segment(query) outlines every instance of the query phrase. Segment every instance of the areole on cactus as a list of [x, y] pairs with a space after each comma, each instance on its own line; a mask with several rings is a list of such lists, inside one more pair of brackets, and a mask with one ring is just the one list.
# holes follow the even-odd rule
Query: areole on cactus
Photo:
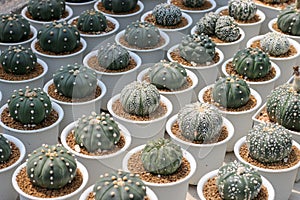
[[12, 152], [12, 149], [10, 144], [6, 137], [1, 133], [0, 134], [0, 164], [8, 160], [9, 160], [10, 157]]

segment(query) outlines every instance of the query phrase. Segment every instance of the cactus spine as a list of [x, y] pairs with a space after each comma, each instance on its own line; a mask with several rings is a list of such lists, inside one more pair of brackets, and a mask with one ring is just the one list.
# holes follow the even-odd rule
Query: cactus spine
[[5, 136], [0, 133], [0, 163], [7, 162], [5, 161], [9, 160], [10, 156], [12, 152], [10, 143], [9, 142]]

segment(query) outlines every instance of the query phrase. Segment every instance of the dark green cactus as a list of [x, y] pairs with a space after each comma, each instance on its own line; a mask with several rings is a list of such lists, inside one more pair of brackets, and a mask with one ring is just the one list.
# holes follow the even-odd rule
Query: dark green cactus
[[126, 12], [133, 10], [137, 5], [138, 0], [102, 0], [102, 3], [105, 9], [109, 10], [115, 13]]
[[233, 67], [237, 72], [238, 74], [243, 76], [247, 79], [248, 78], [253, 78], [251, 79], [265, 77], [270, 71], [272, 66], [269, 58], [268, 54], [257, 48], [253, 48], [249, 47], [249, 48], [242, 49], [237, 52], [233, 57], [232, 62]]
[[15, 90], [8, 101], [8, 107], [10, 115], [13, 119], [20, 122], [25, 125], [35, 125], [40, 123], [45, 120], [50, 113], [52, 109], [52, 105], [49, 97], [46, 92], [45, 92], [40, 88], [29, 88], [28, 86], [24, 89]]
[[200, 7], [204, 5], [205, 0], [182, 0], [182, 3], [187, 7], [196, 8]]
[[238, 40], [238, 39], [240, 36], [240, 30], [232, 17], [228, 16], [220, 16], [217, 21], [216, 24], [215, 31], [215, 35], [221, 40], [227, 42], [232, 42]]
[[180, 56], [189, 62], [193, 62], [199, 64], [205, 64], [205, 63], [213, 61], [216, 52], [215, 51], [216, 44], [206, 35], [202, 34], [198, 35], [197, 34], [187, 35], [184, 37], [178, 47]]
[[96, 11], [92, 9], [93, 10], [87, 10], [81, 13], [78, 19], [77, 26], [78, 30], [85, 32], [94, 33], [98, 32], [103, 31], [107, 28], [107, 20], [105, 16], [99, 11]]
[[152, 15], [154, 16], [155, 20], [158, 25], [169, 26], [173, 26], [181, 22], [182, 13], [179, 7], [176, 6], [172, 4], [166, 3], [162, 3], [157, 5], [156, 5], [152, 11]]
[[73, 51], [75, 49], [80, 46], [80, 34], [77, 28], [76, 27], [66, 23], [67, 22], [52, 22], [54, 23], [44, 25], [38, 32], [37, 38], [39, 42], [40, 47], [45, 51], [49, 51], [55, 53], [61, 53]]
[[10, 46], [10, 47], [2, 52], [0, 56], [0, 62], [5, 72], [14, 74], [21, 75], [29, 73], [36, 67], [37, 63], [37, 57], [32, 51], [30, 48], [26, 48], [22, 46]]
[[120, 45], [108, 43], [106, 47], [102, 46], [98, 49], [98, 57], [97, 55], [99, 65], [104, 68], [107, 69], [114, 70], [118, 70], [126, 68], [129, 64], [130, 60], [130, 55], [128, 51]]
[[51, 21], [61, 19], [65, 11], [65, 0], [29, 0], [28, 3], [27, 7], [28, 11], [34, 20], [43, 21]]
[[203, 17], [202, 16], [196, 24], [196, 28], [195, 32], [198, 34], [204, 33], [202, 34], [208, 35], [210, 36], [215, 34], [215, 31], [216, 23], [219, 17], [220, 17], [219, 14], [218, 14], [214, 12], [208, 12], [210, 13], [206, 13]]
[[237, 20], [241, 20], [246, 21], [252, 19], [255, 15], [257, 11], [257, 7], [253, 0], [230, 0], [228, 3], [228, 7], [229, 15], [235, 19]]
[[221, 167], [218, 171], [216, 182], [220, 196], [225, 200], [253, 200], [259, 193], [261, 189], [262, 185], [262, 179], [259, 173], [250, 166], [246, 164], [235, 161], [227, 164]]
[[282, 161], [289, 156], [292, 149], [292, 137], [290, 133], [283, 126], [273, 123], [259, 123], [249, 130], [246, 138], [246, 142], [250, 157], [251, 157], [263, 163], [272, 163]]
[[232, 76], [225, 77], [221, 77], [217, 80], [212, 89], [212, 97], [213, 101], [217, 103], [221, 106], [225, 108], [238, 108], [244, 105], [249, 101], [250, 97], [250, 90], [249, 86], [246, 81], [236, 76], [232, 75]]
[[84, 66], [83, 65], [75, 64], [71, 65], [69, 64], [65, 66], [62, 66], [54, 73], [53, 78], [53, 82], [58, 92], [67, 97], [72, 98], [83, 98], [91, 95], [95, 93], [97, 85], [97, 75], [95, 71]]
[[120, 139], [120, 131], [118, 125], [110, 115], [105, 113], [97, 114], [94, 111], [91, 115], [87, 116], [83, 116], [77, 121], [75, 125], [74, 132], [76, 143], [85, 148], [90, 152], [109, 150], [113, 149], [116, 145]]
[[106, 200], [110, 199], [127, 200], [142, 200], [147, 199], [146, 188], [146, 186], [141, 179], [140, 179], [138, 174], [134, 174], [118, 170], [119, 171], [113, 171], [100, 176], [100, 177], [96, 182], [93, 188], [93, 192], [95, 193], [95, 200]]
[[8, 160], [9, 160], [10, 156], [12, 152], [11, 146], [9, 142], [5, 136], [0, 133], [0, 163], [2, 163]]
[[261, 0], [261, 2], [273, 4], [284, 3], [288, 2], [288, 0]]
[[159, 106], [160, 102], [160, 95], [158, 89], [153, 85], [149, 83], [145, 82], [140, 82], [134, 81], [123, 88], [120, 95], [120, 100], [123, 108], [127, 113], [136, 115], [141, 116], [145, 116], [149, 115], [155, 111]]
[[159, 89], [163, 89], [174, 90], [178, 89], [184, 85], [187, 81], [187, 73], [184, 67], [177, 62], [169, 62], [165, 60], [162, 60], [149, 69], [149, 73], [150, 83], [154, 85]]
[[27, 174], [33, 184], [40, 187], [50, 189], [57, 189], [61, 188], [72, 181], [76, 174], [77, 166], [76, 160], [73, 154], [72, 154], [64, 147], [60, 144], [54, 145], [50, 145], [44, 144], [32, 152], [28, 157], [26, 164], [26, 168]]
[[130, 25], [129, 24], [125, 30], [124, 37], [125, 41], [130, 45], [137, 46], [135, 47], [142, 48], [150, 48], [155, 46], [160, 42], [161, 36], [158, 28], [156, 27], [152, 24], [148, 22], [147, 22], [135, 21], [137, 22], [132, 22]]
[[23, 15], [10, 13], [11, 14], [4, 14], [0, 15], [0, 20], [1, 18], [0, 25], [0, 42], [7, 43], [14, 43], [23, 41], [27, 40], [31, 32], [29, 22], [22, 16]]
[[277, 25], [280, 30], [285, 33], [288, 34], [296, 36], [300, 36], [300, 15], [299, 11], [300, 7], [300, 1], [298, 1], [296, 0], [296, 3], [289, 6], [288, 6], [280, 12], [277, 21]]
[[260, 41], [260, 45], [261, 49], [267, 53], [272, 56], [279, 56], [284, 54], [287, 53], [290, 47], [290, 43], [288, 39], [285, 35], [275, 32], [270, 32], [266, 34], [263, 37]]
[[176, 171], [180, 166], [182, 162], [183, 154], [180, 146], [174, 143], [170, 140], [168, 139], [161, 138], [147, 142], [146, 146], [143, 149], [141, 155], [141, 160], [146, 171], [155, 174], [165, 175], [169, 175], [175, 173]]

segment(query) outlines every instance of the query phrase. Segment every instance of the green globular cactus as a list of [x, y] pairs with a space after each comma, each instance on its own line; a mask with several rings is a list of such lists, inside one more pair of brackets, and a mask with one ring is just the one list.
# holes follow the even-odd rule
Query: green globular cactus
[[215, 31], [215, 35], [221, 40], [227, 42], [232, 42], [238, 40], [238, 39], [240, 36], [240, 30], [232, 17], [228, 16], [220, 16], [217, 21], [216, 24]]
[[37, 57], [32, 51], [30, 48], [26, 48], [22, 46], [10, 46], [10, 47], [2, 52], [0, 56], [0, 62], [5, 72], [14, 74], [19, 75], [27, 74], [35, 68], [37, 64]]
[[195, 103], [185, 105], [184, 107], [180, 109], [178, 113], [178, 117], [177, 121], [179, 125], [179, 129], [181, 130], [181, 134], [186, 138], [192, 141], [208, 142], [212, 142], [217, 140], [221, 132], [223, 121], [222, 115], [216, 107], [210, 104], [206, 103], [195, 102]]
[[300, 15], [299, 11], [300, 7], [300, 1], [296, 1], [296, 3], [288, 6], [281, 11], [278, 16], [277, 23], [278, 28], [284, 33], [291, 35], [298, 36], [300, 36]]
[[173, 26], [181, 22], [182, 13], [179, 7], [176, 6], [172, 4], [165, 3], [161, 3], [161, 4], [156, 5], [152, 11], [152, 15], [154, 16], [155, 20], [158, 25], [169, 26]]
[[23, 41], [27, 40], [31, 32], [29, 22], [22, 16], [23, 15], [10, 13], [11, 14], [4, 14], [0, 15], [0, 42], [7, 43], [14, 43]]
[[249, 86], [246, 81], [236, 76], [232, 75], [233, 76], [224, 77], [220, 77], [215, 83], [212, 89], [212, 98], [214, 102], [225, 108], [238, 108], [244, 105], [249, 101], [250, 97], [250, 90]]
[[204, 33], [202, 34], [208, 35], [210, 36], [215, 34], [215, 31], [216, 23], [219, 17], [220, 17], [219, 14], [218, 14], [214, 12], [208, 12], [210, 13], [206, 13], [203, 17], [202, 16], [196, 24], [196, 28], [195, 33], [199, 34]]
[[261, 49], [267, 53], [272, 56], [279, 56], [284, 54], [287, 53], [290, 47], [290, 43], [288, 39], [285, 35], [275, 32], [270, 32], [266, 34], [263, 37], [260, 41], [260, 45]]
[[12, 152], [10, 143], [9, 142], [5, 136], [0, 133], [0, 163], [2, 163], [8, 160], [9, 160], [10, 156]]
[[154, 85], [159, 89], [163, 89], [174, 90], [178, 89], [184, 85], [187, 81], [187, 73], [185, 69], [182, 65], [177, 62], [169, 62], [165, 60], [162, 60], [149, 69], [149, 73], [150, 83]]
[[27, 174], [32, 184], [43, 188], [52, 189], [57, 189], [61, 188], [67, 184], [71, 183], [76, 174], [77, 166], [76, 160], [73, 154], [72, 154], [64, 147], [60, 144], [54, 145], [50, 145], [44, 144], [38, 148], [28, 155], [28, 158], [26, 164], [26, 168]]
[[51, 24], [47, 24], [42, 27], [38, 32], [37, 38], [39, 42], [40, 47], [45, 51], [49, 51], [55, 53], [59, 53], [70, 52], [79, 47], [80, 43], [80, 34], [77, 28], [76, 27], [66, 23], [67, 22], [52, 22]]
[[140, 178], [138, 174], [133, 174], [119, 170], [117, 171], [113, 171], [100, 176], [100, 177], [96, 182], [93, 188], [93, 192], [95, 193], [95, 200], [107, 200], [111, 199], [126, 200], [143, 200], [147, 198], [146, 190], [146, 186]]
[[170, 140], [168, 139], [160, 138], [158, 139], [149, 141], [145, 146], [142, 151], [141, 156], [141, 160], [145, 170], [153, 174], [165, 175], [169, 175], [175, 173], [176, 171], [180, 166], [182, 162], [183, 154], [180, 146], [174, 143]]
[[46, 92], [45, 92], [40, 88], [33, 88], [33, 89], [26, 86], [26, 88], [24, 89], [15, 90], [8, 101], [8, 107], [10, 115], [13, 119], [20, 122], [25, 125], [33, 125], [33, 126], [40, 123], [45, 120], [50, 113], [52, 109], [52, 105], [49, 97]]
[[246, 138], [246, 142], [250, 157], [255, 159], [263, 163], [272, 163], [281, 161], [288, 157], [292, 149], [292, 137], [290, 133], [283, 126], [273, 123], [259, 123], [249, 130]]
[[262, 185], [262, 179], [259, 173], [250, 166], [246, 164], [235, 161], [224, 165], [218, 171], [216, 182], [220, 196], [225, 200], [253, 200], [259, 193], [261, 189]]
[[186, 35], [182, 40], [178, 47], [180, 56], [189, 62], [193, 63], [202, 64], [213, 61], [214, 58], [216, 53], [215, 51], [216, 44], [206, 35], [202, 34], [200, 35], [194, 34], [190, 35]]
[[129, 65], [130, 59], [130, 55], [128, 51], [123, 47], [121, 45], [113, 44], [108, 43], [106, 47], [102, 46], [98, 49], [98, 54], [97, 56], [99, 65], [104, 68], [106, 69], [113, 70], [120, 70], [125, 68]]
[[109, 150], [113, 149], [116, 145], [120, 139], [120, 131], [118, 125], [110, 115], [105, 113], [97, 114], [94, 111], [91, 115], [87, 116], [83, 116], [77, 121], [75, 125], [74, 130], [75, 139], [76, 143], [85, 148], [90, 152]]
[[78, 30], [85, 32], [92, 33], [103, 31], [107, 28], [107, 20], [105, 16], [99, 11], [96, 11], [92, 9], [93, 10], [87, 10], [81, 13], [78, 19], [77, 26]]
[[237, 72], [239, 74], [243, 76], [247, 79], [248, 78], [258, 78], [265, 77], [270, 71], [272, 66], [268, 55], [263, 51], [257, 48], [253, 48], [249, 47], [249, 48], [242, 49], [237, 52], [233, 57], [232, 62], [233, 67]]
[[182, 0], [183, 5], [187, 6], [185, 7], [198, 8], [204, 5], [205, 0]]
[[103, 0], [101, 1], [105, 9], [109, 10], [115, 13], [126, 12], [128, 12], [136, 8], [138, 0]]
[[61, 19], [61, 18], [63, 15], [64, 14], [66, 5], [65, 4], [65, 0], [29, 0], [28, 2], [27, 9], [29, 13], [32, 17], [34, 20], [43, 21], [51, 21]]
[[61, 66], [58, 70], [57, 69], [53, 76], [53, 82], [58, 92], [62, 94], [64, 96], [71, 98], [82, 98], [86, 97], [95, 93], [97, 85], [97, 75], [95, 71], [86, 67], [87, 66], [80, 65], [75, 63], [71, 65], [69, 64], [65, 66]]
[[228, 11], [230, 16], [237, 20], [241, 20], [245, 21], [250, 20], [254, 17], [257, 11], [257, 7], [253, 0], [230, 0], [228, 3]]
[[146, 82], [142, 82], [134, 81], [123, 88], [120, 95], [120, 101], [123, 108], [125, 112], [139, 116], [147, 116], [154, 112], [159, 107], [160, 101], [160, 94], [158, 90], [155, 86], [151, 84]]
[[299, 132], [300, 130], [300, 77], [299, 66], [294, 67], [294, 79], [292, 84], [287, 83], [283, 85], [276, 87], [270, 94], [267, 98], [266, 107], [267, 113], [271, 121], [279, 124], [290, 130], [293, 130]]
[[156, 46], [160, 41], [161, 37], [159, 29], [151, 23], [147, 22], [136, 21], [127, 26], [125, 30], [124, 37], [125, 41], [130, 45], [137, 46], [135, 47], [142, 48], [150, 48]]

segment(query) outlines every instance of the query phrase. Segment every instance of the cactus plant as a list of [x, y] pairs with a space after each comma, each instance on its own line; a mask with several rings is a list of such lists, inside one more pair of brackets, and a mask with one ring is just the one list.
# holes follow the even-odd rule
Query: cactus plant
[[264, 77], [265, 76], [270, 72], [271, 68], [271, 63], [268, 54], [257, 48], [253, 48], [249, 47], [249, 48], [242, 49], [240, 50], [233, 56], [232, 63], [234, 70], [236, 70], [238, 74], [242, 75], [246, 78], [252, 78], [252, 79]]
[[72, 98], [83, 98], [90, 95], [94, 94], [96, 90], [97, 84], [97, 76], [96, 72], [90, 69], [85, 66], [81, 65], [75, 63], [75, 64], [71, 65], [69, 64], [65, 66], [61, 66], [58, 70], [57, 69], [53, 76], [53, 82], [58, 92], [67, 97]]
[[181, 22], [182, 13], [179, 7], [176, 6], [172, 4], [165, 3], [161, 3], [161, 4], [156, 5], [152, 11], [152, 15], [154, 16], [155, 20], [158, 25], [169, 26], [173, 26]]
[[59, 53], [70, 52], [79, 47], [80, 43], [80, 34], [78, 30], [75, 26], [70, 25], [65, 22], [52, 22], [52, 23], [44, 25], [38, 32], [37, 38], [39, 42], [40, 47], [45, 51], [49, 51], [55, 53]]
[[149, 141], [145, 146], [142, 151], [141, 155], [141, 159], [143, 166], [147, 172], [149, 172], [153, 174], [168, 175], [173, 174], [180, 166], [182, 162], [183, 154], [180, 146], [174, 143], [170, 140], [168, 139], [160, 138], [158, 139]]
[[158, 90], [155, 86], [151, 84], [146, 82], [142, 82], [134, 81], [123, 88], [120, 95], [120, 101], [123, 108], [125, 112], [139, 116], [145, 116], [149, 115], [155, 111], [159, 106], [160, 100], [160, 95]]
[[174, 90], [178, 89], [184, 85], [187, 81], [186, 76], [187, 78], [187, 73], [184, 67], [177, 62], [169, 62], [165, 60], [162, 60], [149, 69], [149, 73], [150, 83], [154, 85], [159, 89], [163, 89]]
[[27, 88], [23, 89], [15, 90], [8, 101], [8, 107], [10, 116], [15, 120], [20, 122], [25, 125], [35, 125], [40, 123], [45, 120], [50, 113], [52, 109], [52, 105], [50, 99], [46, 93], [40, 88], [33, 88], [33, 89], [27, 86], [25, 87]]
[[9, 142], [5, 136], [0, 133], [0, 163], [2, 163], [8, 160], [9, 160], [10, 156], [12, 152], [11, 146]]
[[34, 20], [43, 21], [51, 21], [60, 19], [62, 16], [64, 14], [66, 5], [65, 4], [65, 0], [29, 0], [28, 2], [27, 9], [29, 13]]
[[294, 79], [292, 84], [287, 83], [283, 85], [279, 86], [272, 91], [271, 92], [267, 99], [266, 106], [267, 113], [271, 121], [279, 124], [290, 130], [300, 131], [300, 93], [300, 78], [299, 65], [294, 68]]
[[208, 142], [213, 142], [217, 140], [221, 132], [223, 121], [222, 116], [218, 109], [214, 106], [210, 104], [206, 103], [195, 102], [195, 103], [185, 105], [184, 107], [180, 109], [178, 113], [178, 117], [177, 121], [179, 125], [179, 129], [181, 130], [181, 134], [186, 138], [192, 141], [199, 141], [203, 143]]
[[109, 10], [115, 13], [126, 12], [128, 12], [134, 9], [137, 5], [138, 0], [102, 0], [102, 5], [103, 5], [105, 9]]
[[1, 18], [0, 25], [0, 42], [7, 43], [14, 43], [24, 41], [29, 37], [31, 31], [29, 22], [23, 17], [19, 14], [15, 14], [12, 13], [8, 14], [4, 14], [0, 15], [0, 20]]
[[240, 36], [240, 31], [236, 23], [235, 23], [233, 18], [229, 16], [220, 16], [216, 22], [215, 33], [216, 36], [221, 40], [227, 42], [232, 42], [238, 40], [238, 39]]
[[102, 151], [106, 150], [110, 150], [114, 148], [120, 139], [120, 131], [118, 125], [110, 115], [105, 113], [97, 114], [94, 111], [91, 115], [87, 116], [83, 116], [76, 122], [74, 130], [75, 139], [76, 143], [82, 147], [86, 148], [88, 152]]
[[235, 161], [224, 165], [218, 171], [216, 182], [220, 196], [225, 200], [236, 200], [240, 199], [249, 200], [253, 200], [259, 193], [261, 189], [262, 185], [262, 179], [259, 173], [250, 166], [246, 164]]
[[101, 46], [98, 50], [98, 57], [97, 55], [99, 65], [104, 68], [107, 69], [114, 70], [118, 70], [126, 68], [129, 64], [130, 60], [130, 55], [128, 51], [124, 48], [121, 46], [114, 43], [115, 44], [112, 44], [108, 43], [106, 47]]
[[276, 4], [281, 3], [285, 3], [289, 1], [287, 0], [261, 0], [262, 2], [267, 3]]
[[277, 124], [271, 123], [259, 123], [249, 130], [246, 138], [246, 142], [250, 157], [251, 157], [263, 163], [272, 163], [281, 161], [289, 156], [292, 149], [292, 137], [290, 133], [282, 126]]
[[257, 7], [253, 0], [230, 0], [228, 3], [228, 8], [229, 16], [233, 17], [234, 19], [239, 20], [245, 21], [250, 20], [254, 17], [257, 11]]
[[160, 41], [161, 37], [159, 29], [152, 24], [146, 21], [145, 22], [137, 21], [136, 22], [132, 22], [130, 25], [129, 24], [125, 30], [124, 37], [125, 41], [130, 45], [137, 46], [135, 47], [142, 48], [151, 48], [157, 45]]
[[230, 76], [224, 77], [219, 78], [214, 85], [212, 89], [212, 98], [214, 102], [225, 108], [238, 108], [244, 105], [249, 101], [250, 97], [250, 90], [249, 86], [246, 81], [234, 75]]
[[141, 179], [140, 179], [138, 174], [134, 174], [118, 170], [119, 171], [113, 171], [100, 176], [99, 180], [94, 184], [93, 190], [95, 194], [95, 200], [106, 200], [110, 199], [129, 200], [141, 200], [146, 199], [147, 194], [146, 193], [146, 186]]
[[204, 5], [205, 0], [182, 0], [182, 2], [184, 6], [194, 8], [198, 8]]
[[43, 188], [52, 189], [57, 189], [61, 188], [72, 181], [76, 174], [77, 164], [74, 155], [70, 153], [67, 149], [60, 144], [54, 145], [50, 145], [44, 144], [32, 152], [28, 157], [26, 164], [26, 171], [29, 178], [32, 184]]
[[298, 0], [296, 0], [295, 4], [290, 5], [288, 6], [280, 12], [277, 21], [277, 25], [280, 30], [285, 33], [296, 36], [300, 36], [300, 15], [299, 11], [300, 7], [300, 1]]
[[265, 34], [261, 40], [260, 41], [260, 46], [262, 50], [266, 52], [270, 55], [273, 56], [279, 56], [284, 54], [287, 53], [290, 47], [290, 43], [288, 39], [285, 35], [275, 32], [270, 32], [266, 34]]
[[202, 34], [198, 35], [197, 34], [187, 35], [184, 37], [178, 47], [180, 56], [189, 62], [193, 62], [199, 64], [206, 64], [207, 62], [211, 62], [215, 56], [215, 50], [216, 44], [206, 35]]
[[85, 32], [92, 33], [96, 33], [102, 31], [104, 31], [107, 27], [107, 20], [105, 16], [99, 11], [96, 11], [92, 9], [91, 10], [87, 10], [81, 13], [78, 19], [77, 26], [78, 30]]
[[36, 67], [37, 63], [37, 57], [32, 51], [30, 48], [26, 48], [20, 45], [18, 46], [11, 46], [7, 49], [2, 52], [0, 56], [0, 62], [5, 72], [20, 75], [26, 74], [33, 70]]
[[203, 17], [202, 16], [196, 24], [196, 28], [195, 32], [198, 34], [204, 33], [202, 34], [208, 35], [210, 36], [215, 34], [216, 21], [217, 21], [220, 16], [217, 13], [213, 12], [208, 12], [210, 13], [206, 13]]

